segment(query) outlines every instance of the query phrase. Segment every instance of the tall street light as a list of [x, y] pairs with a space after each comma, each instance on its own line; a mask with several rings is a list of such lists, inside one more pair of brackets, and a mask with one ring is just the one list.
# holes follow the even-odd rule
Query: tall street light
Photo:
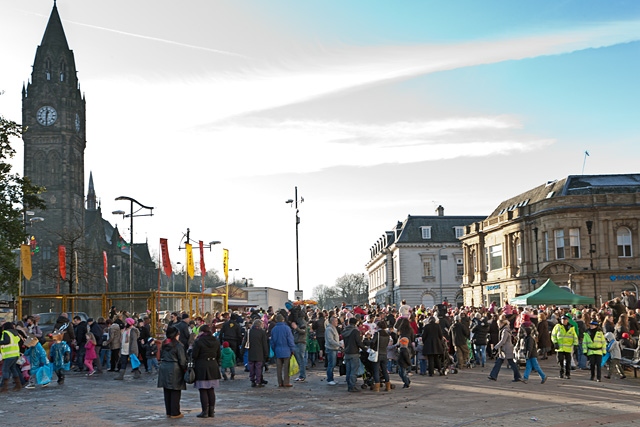
[[593, 221], [587, 219], [586, 223], [589, 239], [589, 245], [590, 265], [590, 269], [592, 272], [593, 281], [594, 295], [594, 305], [597, 304], [597, 291], [596, 278], [596, 274], [594, 270], [593, 257], [594, 252], [595, 254], [595, 244], [592, 243], [592, 235]]
[[[185, 256], [185, 306], [189, 299], [188, 296], [189, 288], [188, 281], [189, 253], [190, 252], [186, 251]], [[201, 241], [192, 240], [190, 237], [190, 230], [191, 229], [187, 228], [187, 232], [184, 236], [184, 240], [185, 246], [183, 247], [179, 246], [179, 250], [187, 249], [187, 244], [191, 244], [191, 242], [198, 243]], [[206, 245], [202, 245], [203, 249], [207, 248], [211, 251], [211, 247], [222, 242], [215, 240], [217, 241], [211, 241]], [[203, 305], [204, 303], [204, 274], [202, 280], [202, 291]], [[189, 311], [190, 309], [190, 303], [189, 305]]]
[[[113, 211], [112, 214], [121, 215], [125, 218], [130, 218], [130, 246], [129, 250], [130, 254], [130, 299], [131, 297], [130, 306], [130, 311], [133, 312], [133, 300], [134, 278], [134, 246], [133, 219], [134, 217], [149, 216], [153, 216], [153, 207], [149, 207], [142, 204], [133, 198], [125, 196], [120, 196], [115, 199], [116, 201], [125, 200], [130, 202], [130, 213], [127, 214], [122, 210]], [[146, 213], [138, 214], [143, 209], [150, 210], [150, 213]], [[134, 203], [140, 207], [134, 212]]]
[[[302, 296], [300, 292], [300, 284], [299, 261], [299, 234], [298, 230], [300, 221], [298, 205], [298, 198], [297, 185], [295, 188], [295, 198], [286, 200], [286, 204], [290, 204], [295, 207], [296, 213], [295, 219], [296, 237], [296, 267], [297, 279], [296, 294], [295, 292], [296, 299], [302, 299]], [[300, 197], [300, 203], [304, 202], [304, 198]]]

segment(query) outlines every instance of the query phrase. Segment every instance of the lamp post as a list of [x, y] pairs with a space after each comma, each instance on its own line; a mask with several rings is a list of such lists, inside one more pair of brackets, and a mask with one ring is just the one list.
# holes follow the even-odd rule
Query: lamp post
[[[188, 291], [189, 293], [188, 276], [188, 265], [189, 267], [188, 258], [189, 254], [186, 250], [185, 257], [185, 307], [188, 300], [189, 302]], [[201, 242], [190, 239], [190, 230], [188, 227], [185, 235], [183, 235], [184, 239], [185, 246], [183, 247], [179, 246], [179, 250], [187, 249], [187, 244], [190, 244], [192, 242], [197, 243]], [[211, 248], [215, 245], [222, 243], [216, 240], [217, 241], [211, 241], [206, 245], [202, 245], [203, 249], [208, 248], [211, 252]], [[204, 275], [202, 278], [202, 302], [204, 305]], [[190, 303], [189, 305], [189, 311], [190, 309]]]
[[[153, 207], [149, 207], [142, 204], [133, 198], [125, 196], [121, 196], [114, 199], [117, 201], [122, 200], [126, 200], [130, 202], [130, 214], [127, 214], [122, 210], [113, 211], [112, 214], [121, 215], [125, 218], [130, 218], [130, 246], [129, 250], [130, 260], [130, 277], [129, 275], [130, 283], [130, 311], [133, 312], [133, 300], [134, 278], [134, 246], [133, 219], [134, 217], [147, 216], [153, 216]], [[150, 211], [150, 213], [144, 214], [138, 214], [142, 209], [146, 209]], [[134, 212], [134, 203], [138, 205], [139, 209]]]
[[536, 274], [539, 274], [539, 258], [538, 239], [538, 228], [534, 226], [533, 230], [535, 242], [536, 262]]
[[592, 233], [593, 221], [587, 219], [586, 224], [589, 237], [589, 245], [590, 265], [590, 269], [592, 272], [593, 281], [594, 295], [594, 304], [598, 303], [597, 302], [597, 292], [596, 275], [594, 269], [593, 259], [593, 255], [595, 252], [595, 244], [592, 243]]
[[235, 284], [236, 279], [235, 278], [235, 273], [240, 270], [238, 268], [234, 269], [230, 268], [227, 270], [231, 273], [233, 273], [233, 282], [231, 283]]
[[[296, 238], [296, 272], [297, 276], [296, 297], [302, 300], [302, 295], [300, 295], [300, 284], [299, 261], [299, 234], [298, 230], [300, 221], [298, 205], [298, 198], [297, 185], [295, 188], [295, 199], [288, 199], [285, 203], [295, 206], [296, 212], [295, 220]], [[300, 204], [305, 200], [301, 196], [300, 200]]]

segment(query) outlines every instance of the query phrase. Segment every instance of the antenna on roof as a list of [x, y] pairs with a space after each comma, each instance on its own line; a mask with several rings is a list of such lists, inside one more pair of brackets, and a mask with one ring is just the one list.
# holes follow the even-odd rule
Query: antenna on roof
[[586, 162], [587, 157], [591, 155], [589, 153], [586, 149], [584, 152], [584, 158], [582, 170], [582, 175], [584, 175], [584, 170]]

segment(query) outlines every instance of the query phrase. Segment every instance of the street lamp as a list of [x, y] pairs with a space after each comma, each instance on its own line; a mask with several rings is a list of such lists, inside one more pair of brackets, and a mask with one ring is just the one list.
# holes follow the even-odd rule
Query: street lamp
[[[300, 221], [298, 205], [298, 198], [297, 185], [295, 188], [295, 198], [286, 200], [286, 204], [291, 204], [291, 206], [295, 206], [296, 212], [295, 220], [296, 232], [296, 275], [297, 273], [296, 299], [302, 299], [302, 296], [300, 294], [300, 284], [299, 261], [299, 235], [298, 230]], [[300, 196], [300, 204], [305, 200]]]
[[[188, 281], [188, 251], [185, 254], [186, 259], [185, 266], [185, 302], [189, 301], [188, 294], [189, 290]], [[200, 241], [195, 241], [190, 238], [190, 230], [188, 227], [185, 235], [183, 235], [184, 239], [185, 247], [179, 247], [179, 251], [187, 248], [187, 244], [190, 244], [192, 242], [200, 244]], [[203, 249], [207, 247], [210, 251], [213, 246], [222, 243], [219, 241], [215, 240], [210, 242], [206, 245], [202, 245]], [[202, 303], [204, 306], [204, 273], [202, 276]], [[190, 309], [190, 303], [189, 305], [189, 311]]]
[[[112, 214], [121, 215], [125, 218], [130, 218], [130, 246], [129, 250], [130, 254], [130, 299], [131, 297], [130, 311], [133, 312], [133, 299], [134, 277], [134, 246], [133, 219], [134, 217], [147, 216], [153, 216], [153, 207], [149, 207], [142, 204], [133, 198], [125, 196], [121, 196], [114, 199], [117, 201], [122, 200], [126, 200], [130, 202], [130, 212], [128, 215], [122, 210], [113, 211]], [[142, 209], [146, 209], [151, 212], [147, 214], [138, 214]], [[134, 203], [141, 207], [134, 212]]]
[[590, 269], [592, 272], [593, 279], [594, 295], [594, 304], [596, 304], [597, 298], [597, 294], [596, 275], [594, 269], [593, 259], [593, 255], [595, 252], [595, 244], [592, 243], [592, 233], [593, 221], [587, 219], [586, 225], [589, 237], [589, 245], [590, 265]]

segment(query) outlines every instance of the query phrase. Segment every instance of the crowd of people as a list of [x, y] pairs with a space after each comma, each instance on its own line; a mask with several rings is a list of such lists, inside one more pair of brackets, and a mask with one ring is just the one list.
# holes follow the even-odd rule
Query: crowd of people
[[[505, 361], [513, 373], [513, 381], [526, 383], [534, 370], [544, 385], [548, 378], [537, 361], [555, 354], [559, 378], [571, 379], [572, 370], [589, 369], [591, 381], [626, 377], [621, 361], [621, 349], [637, 349], [640, 326], [636, 317], [640, 312], [634, 294], [627, 292], [599, 307], [512, 307], [507, 303], [500, 308], [494, 303], [487, 307], [453, 307], [443, 303], [434, 307], [410, 306], [404, 300], [399, 306], [363, 305], [351, 307], [344, 303], [329, 310], [289, 302], [280, 310], [255, 308], [245, 312], [217, 312], [191, 318], [188, 313], [172, 312], [163, 323], [163, 341], [151, 337], [150, 316], [131, 314], [112, 307], [107, 318], [86, 319], [61, 313], [50, 337], [43, 336], [36, 317], [28, 316], [18, 323], [6, 322], [1, 325], [2, 377], [0, 393], [7, 392], [12, 378], [15, 390], [48, 386], [54, 375], [61, 386], [69, 369], [89, 376], [106, 371], [115, 373], [114, 380], [122, 380], [128, 368], [136, 380], [142, 376], [141, 369], [158, 375], [157, 386], [163, 389], [166, 417], [181, 418], [180, 401], [182, 392], [190, 384], [199, 391], [201, 406], [200, 418], [215, 417], [216, 392], [222, 381], [234, 381], [238, 368], [247, 371], [250, 387], [265, 387], [265, 373], [275, 364], [277, 387], [287, 388], [306, 381], [309, 368], [326, 370], [326, 385], [335, 386], [335, 370], [345, 376], [348, 393], [365, 390], [389, 392], [397, 387], [392, 378], [396, 373], [404, 388], [410, 388], [412, 375], [444, 376], [495, 360], [488, 379], [495, 382]], [[520, 373], [519, 364], [526, 366]]]

